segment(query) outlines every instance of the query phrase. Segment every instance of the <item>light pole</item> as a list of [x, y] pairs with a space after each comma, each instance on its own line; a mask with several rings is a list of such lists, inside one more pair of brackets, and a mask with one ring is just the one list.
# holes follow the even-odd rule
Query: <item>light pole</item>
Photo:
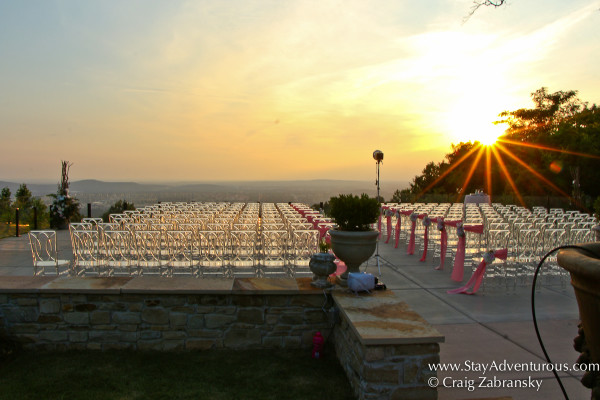
[[[377, 199], [379, 206], [380, 211], [381, 209], [380, 184], [380, 164], [382, 163], [384, 156], [383, 152], [379, 150], [375, 150], [373, 153], [373, 157], [376, 161], [376, 179], [377, 195]], [[379, 240], [377, 240], [376, 245], [376, 251], [375, 256], [376, 264], [378, 269], [379, 277], [381, 278], [380, 258], [381, 259], [390, 265], [393, 265], [379, 255]]]

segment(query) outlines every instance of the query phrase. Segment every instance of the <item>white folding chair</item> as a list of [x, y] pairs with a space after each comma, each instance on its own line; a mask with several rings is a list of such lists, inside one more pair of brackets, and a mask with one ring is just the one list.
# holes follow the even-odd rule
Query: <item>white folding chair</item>
[[233, 276], [258, 276], [257, 265], [257, 248], [258, 234], [256, 230], [233, 230], [230, 232], [231, 254], [229, 262]]
[[99, 249], [98, 230], [73, 230], [71, 233], [71, 238], [73, 257], [73, 272], [77, 275], [83, 275], [91, 273], [95, 274], [99, 274], [99, 268], [102, 263], [101, 256]]
[[175, 231], [167, 231], [165, 235], [165, 240], [167, 249], [166, 256], [167, 276], [179, 275], [185, 275], [196, 276], [196, 264], [193, 257], [192, 247], [194, 236], [192, 231], [188, 230], [177, 230]]
[[261, 232], [260, 243], [259, 276], [272, 275], [278, 275], [282, 276], [286, 275], [286, 264], [288, 252], [289, 240], [289, 232], [286, 230], [264, 230]]
[[60, 259], [57, 248], [57, 240], [56, 231], [45, 230], [39, 231], [29, 231], [29, 238], [32, 254], [34, 271], [34, 275], [39, 275], [54, 274], [59, 275], [68, 273], [70, 269], [71, 261], [66, 259]]
[[319, 231], [312, 229], [307, 230], [292, 230], [292, 243], [289, 252], [289, 260], [288, 273], [292, 276], [312, 276], [312, 273], [309, 268], [309, 264], [311, 256], [319, 251], [318, 249], [319, 243]]

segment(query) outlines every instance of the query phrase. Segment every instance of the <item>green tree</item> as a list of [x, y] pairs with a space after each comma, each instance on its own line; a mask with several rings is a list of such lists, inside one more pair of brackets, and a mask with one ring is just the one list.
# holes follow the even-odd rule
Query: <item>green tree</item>
[[552, 94], [544, 87], [531, 94], [534, 107], [502, 112], [500, 123], [507, 123], [508, 129], [495, 147], [483, 147], [477, 142], [460, 143], [452, 146], [452, 151], [445, 156], [445, 160], [439, 163], [429, 162], [420, 175], [416, 176], [410, 184], [410, 193], [418, 199], [422, 194], [447, 194], [468, 193], [481, 188], [493, 196], [512, 194], [516, 191], [524, 196], [570, 195], [581, 208], [591, 208], [593, 199], [600, 194], [600, 188], [597, 184], [600, 180], [600, 109], [595, 105], [590, 106], [578, 99], [576, 91], [559, 91]]
[[[50, 227], [49, 218], [48, 208], [44, 202], [38, 197], [34, 197], [32, 201], [32, 209], [35, 208], [37, 216], [38, 229], [44, 229]], [[30, 222], [30, 226], [33, 230], [33, 214]]]
[[102, 216], [102, 218], [106, 223], [107, 221], [108, 223], [110, 214], [119, 214], [124, 212], [122, 211], [131, 210], [135, 210], [135, 207], [133, 202], [130, 203], [125, 200], [119, 200], [111, 206]]
[[33, 205], [33, 197], [31, 191], [27, 187], [25, 183], [22, 183], [16, 193], [15, 197], [15, 201], [13, 207], [19, 209], [19, 214], [20, 224], [27, 224], [32, 222], [33, 213], [32, 209]]
[[[596, 105], [589, 106], [577, 98], [577, 92], [573, 91], [549, 93], [546, 88], [542, 88], [531, 94], [536, 108], [504, 112], [499, 115], [506, 118], [500, 122], [508, 123], [506, 138], [513, 142], [505, 144], [507, 148], [555, 186], [542, 184], [539, 179], [531, 179], [531, 174], [520, 174], [528, 179], [522, 184], [517, 181], [517, 186], [527, 192], [556, 193], [556, 187], [564, 193], [570, 194], [578, 205], [584, 206], [584, 196], [590, 199], [599, 195], [600, 191], [596, 183], [600, 177], [600, 111]], [[520, 144], [527, 144], [526, 148]], [[512, 163], [514, 168], [519, 168]]]
[[11, 199], [11, 192], [8, 187], [4, 187], [0, 194], [0, 220], [4, 222], [12, 220], [13, 215]]
[[27, 188], [26, 184], [22, 183], [16, 193], [15, 206], [20, 209], [28, 209], [32, 207], [32, 195], [31, 191]]

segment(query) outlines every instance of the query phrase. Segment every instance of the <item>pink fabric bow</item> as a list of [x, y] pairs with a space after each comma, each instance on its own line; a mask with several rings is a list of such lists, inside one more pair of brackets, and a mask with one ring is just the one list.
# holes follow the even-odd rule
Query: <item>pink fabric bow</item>
[[377, 227], [379, 234], [378, 239], [381, 239], [382, 234], [381, 230], [382, 214], [386, 212], [384, 211], [390, 208], [386, 206], [382, 206], [380, 210], [380, 213], [378, 219], [378, 223]]
[[462, 221], [460, 220], [456, 220], [444, 221], [443, 217], [439, 217], [435, 222], [437, 223], [440, 218], [444, 224], [441, 233], [440, 246], [441, 244], [440, 257], [440, 265], [434, 269], [439, 270], [443, 270], [445, 264], [445, 260], [447, 251], [447, 240], [448, 236], [446, 226], [450, 226], [455, 227]]
[[395, 231], [395, 248], [399, 247], [398, 246], [399, 239], [401, 227], [401, 219], [400, 215], [404, 215], [407, 216], [411, 214], [412, 214], [413, 210], [398, 210], [398, 216]]
[[[414, 221], [411, 221], [411, 231], [409, 243], [407, 250], [407, 254], [411, 255], [414, 254], [415, 248], [415, 236], [416, 220], [412, 220]], [[427, 215], [425, 214], [418, 214], [416, 219], [421, 219]]]
[[[463, 280], [464, 274], [464, 269], [465, 247], [466, 240], [465, 236], [460, 236], [458, 240], [457, 248], [457, 252], [455, 257], [454, 264], [451, 276], [452, 280], [460, 282]], [[483, 232], [483, 224], [475, 224], [471, 225], [463, 225], [464, 232], [472, 232], [480, 234], [484, 233]]]
[[317, 224], [316, 228], [319, 232], [319, 238], [320, 240], [324, 238], [330, 228], [329, 226], [318, 226]]
[[426, 224], [427, 214], [424, 214], [423, 219], [419, 216], [423, 221], [423, 225], [425, 226], [424, 235], [424, 250], [421, 259], [418, 261], [423, 262], [426, 260], [428, 247], [428, 236], [429, 226], [431, 223], [431, 219], [429, 222], [429, 225], [427, 225]]
[[[486, 258], [484, 257], [471, 277], [467, 283], [467, 284], [459, 288], [447, 291], [447, 293], [452, 294], [467, 294], [471, 295], [477, 292], [483, 280], [487, 264]], [[493, 252], [492, 263], [494, 258], [498, 258], [504, 260], [506, 260], [508, 253], [508, 248], [502, 248], [504, 249], [499, 249]], [[469, 292], [468, 290], [473, 284], [473, 290]]]
[[386, 212], [386, 222], [387, 238], [385, 242], [386, 244], [390, 242], [389, 241], [391, 236], [391, 228], [392, 230], [391, 223], [391, 212], [387, 211], [389, 212]]

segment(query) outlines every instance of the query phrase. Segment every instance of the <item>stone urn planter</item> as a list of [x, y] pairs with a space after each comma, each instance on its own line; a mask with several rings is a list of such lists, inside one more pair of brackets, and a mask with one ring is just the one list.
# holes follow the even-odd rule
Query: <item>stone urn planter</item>
[[371, 224], [375, 223], [380, 213], [380, 205], [377, 200], [364, 193], [360, 196], [340, 194], [336, 197], [332, 197], [329, 202], [331, 216], [337, 225], [337, 229], [330, 229], [331, 247], [336, 256], [346, 264], [347, 270], [336, 281], [342, 286], [347, 286], [348, 273], [359, 272], [360, 265], [371, 257], [376, 248], [379, 232], [370, 228]]
[[359, 272], [360, 265], [371, 257], [375, 251], [379, 232], [377, 231], [343, 231], [332, 229], [329, 232], [331, 239], [332, 250], [338, 258], [346, 264], [347, 269], [342, 275], [338, 277], [338, 283], [342, 286], [347, 287], [348, 274], [351, 272]]
[[[583, 353], [578, 362], [583, 363], [589, 362], [594, 363], [600, 363], [600, 242], [577, 245], [590, 251], [574, 249], [564, 249], [559, 252], [557, 257], [559, 265], [570, 273], [571, 281], [576, 297], [580, 314], [582, 335], [575, 340], [575, 348]], [[586, 387], [593, 388], [592, 398], [600, 399], [600, 388], [598, 384], [600, 375], [588, 372], [581, 380]]]
[[328, 288], [333, 285], [327, 280], [329, 276], [336, 271], [337, 267], [335, 263], [335, 256], [330, 253], [316, 253], [311, 256], [309, 264], [310, 269], [314, 275], [313, 282], [310, 282], [312, 286], [320, 288]]

